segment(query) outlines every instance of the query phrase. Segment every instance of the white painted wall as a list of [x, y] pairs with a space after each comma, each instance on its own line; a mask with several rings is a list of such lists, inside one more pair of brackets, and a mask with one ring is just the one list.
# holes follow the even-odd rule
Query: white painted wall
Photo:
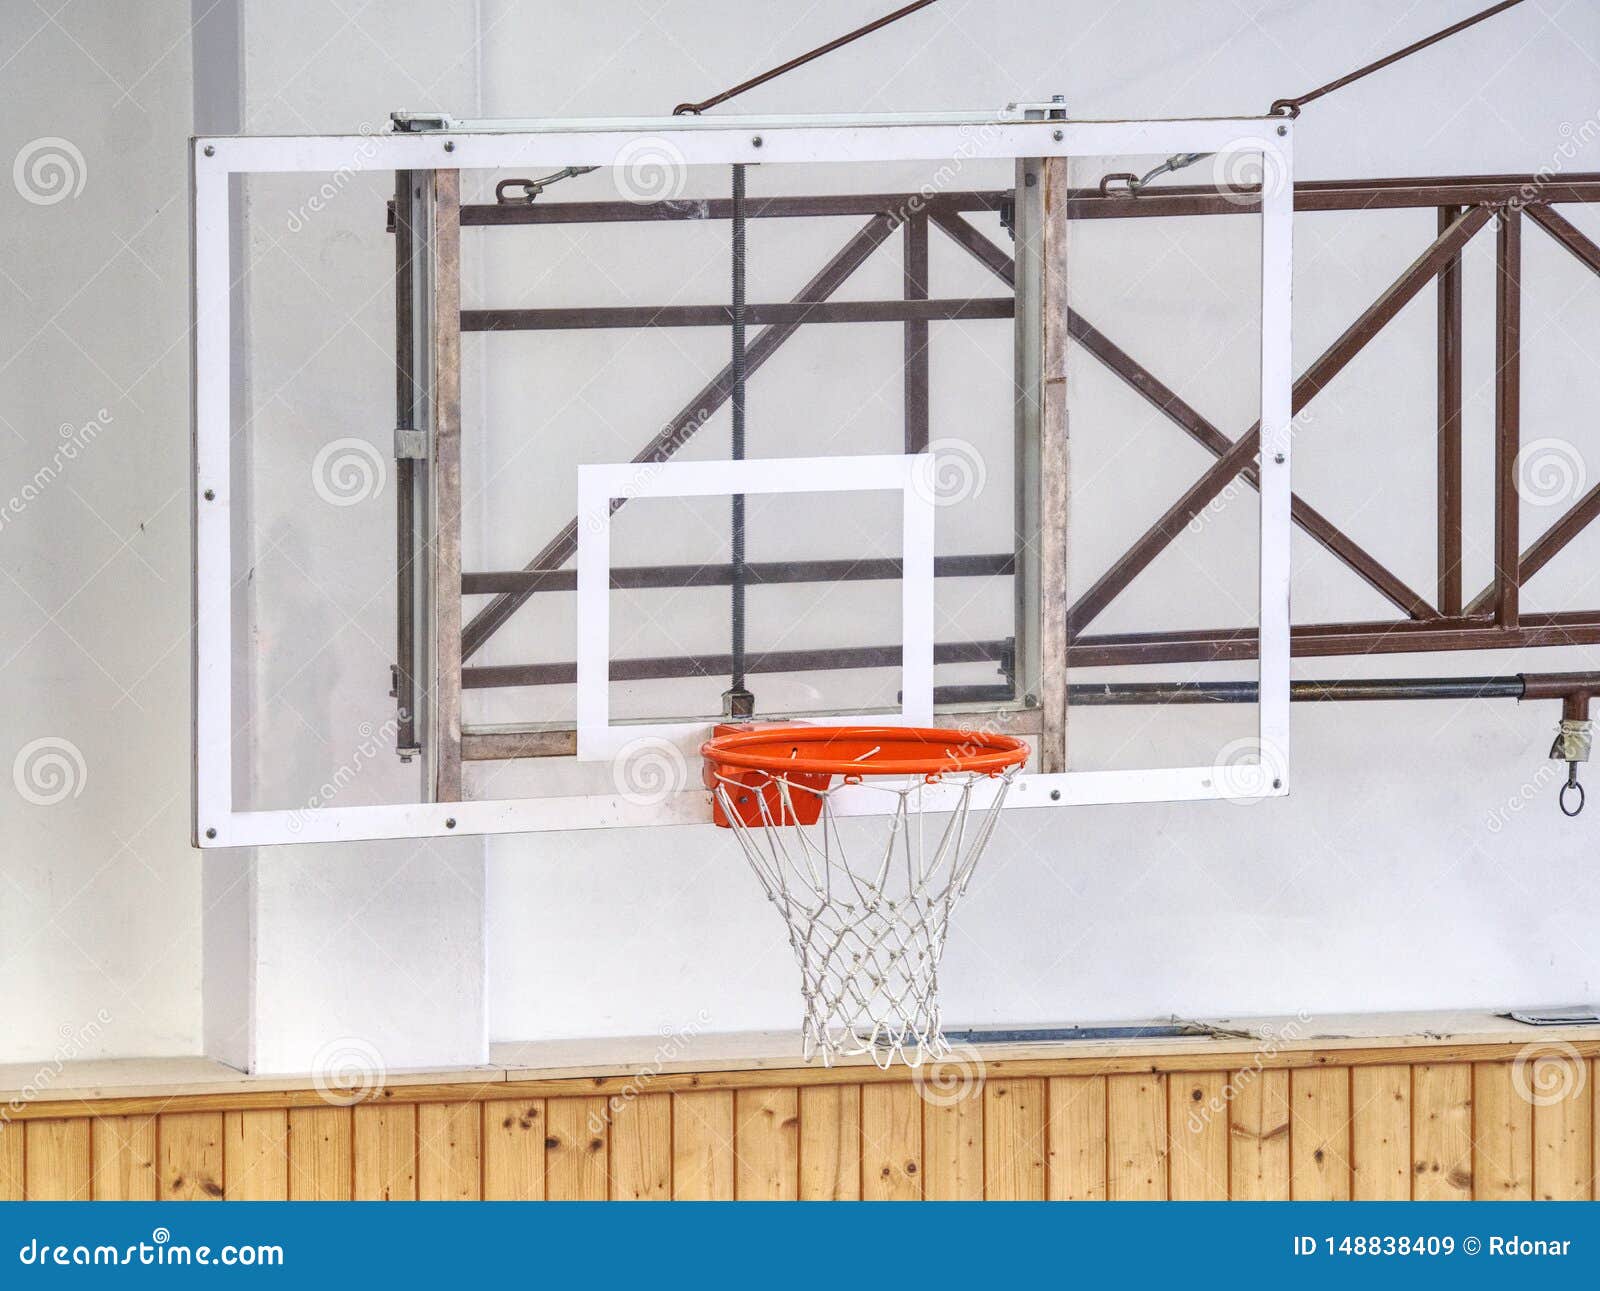
[[[48, 807], [0, 794], [0, 959], [11, 989], [0, 1060], [45, 1058], [91, 1022], [84, 1054], [196, 1052], [202, 1045], [201, 920], [228, 887], [187, 849], [187, 247], [182, 140], [191, 130], [188, 3], [169, 0], [10, 23], [0, 35], [1, 160], [43, 137], [68, 138], [83, 156], [83, 192], [44, 207], [0, 184], [0, 294], [0, 455], [8, 498], [56, 454], [61, 427], [112, 414], [89, 448], [0, 529], [7, 695], [0, 745], [6, 759], [46, 736], [71, 741], [74, 795]], [[1139, 1015], [1563, 1002], [1596, 994], [1594, 819], [1562, 821], [1545, 761], [1554, 711], [1489, 704], [1298, 708], [1293, 799], [1281, 804], [1012, 813], [961, 914], [943, 973], [948, 1018], [959, 1021], [1098, 1019]], [[830, 0], [809, 8], [713, 3], [274, 5], [244, 4], [246, 129], [352, 131], [402, 106], [494, 115], [651, 113], [722, 87], [879, 13], [868, 0]], [[748, 96], [748, 111], [910, 109], [986, 105], [1061, 91], [1083, 116], [1223, 114], [1257, 110], [1463, 15], [1467, 5], [1312, 4], [944, 2], [926, 15]], [[794, 1025], [795, 973], [778, 923], [725, 835], [697, 827], [664, 833], [494, 839], [488, 846], [489, 1025], [495, 1039], [643, 1033], [708, 1014], [711, 1030]], [[1537, 0], [1484, 29], [1309, 108], [1296, 133], [1301, 178], [1600, 168], [1593, 69], [1600, 14]], [[314, 597], [264, 607], [281, 659], [388, 558], [382, 510], [297, 511], [308, 447], [350, 432], [382, 442], [384, 311], [341, 274], [380, 267], [387, 245], [363, 220], [383, 180], [367, 175], [293, 251], [300, 267], [250, 298], [268, 364], [337, 316], [371, 320], [373, 345], [352, 337], [260, 409], [289, 465], [258, 492], [270, 554], [299, 559], [337, 541], [352, 571]], [[270, 868], [278, 977], [256, 997], [292, 1066], [329, 1033], [406, 1035], [406, 1011], [361, 989], [438, 932], [428, 913], [475, 852], [417, 871], [414, 851], [296, 849]], [[1309, 499], [1421, 588], [1431, 585], [1431, 297], [1425, 295], [1343, 378], [1297, 441], [1297, 478]], [[352, 631], [309, 672], [288, 665], [262, 683], [258, 752], [294, 745], [256, 789], [301, 796], [346, 760], [385, 701], [370, 672], [387, 660], [382, 612], [371, 641]], [[1600, 474], [1593, 337], [1600, 334], [1600, 289], [1530, 229], [1524, 436], [1569, 439]], [[1429, 215], [1301, 220], [1295, 348], [1302, 366], [1427, 242]], [[1600, 650], [1571, 649], [1508, 655], [1299, 664], [1299, 675], [1600, 668]], [[1298, 542], [1296, 594], [1303, 614], [1366, 614], [1372, 602]], [[1536, 609], [1592, 601], [1593, 535], [1529, 589]], [[1469, 256], [1470, 370], [1488, 371], [1489, 246]], [[1468, 424], [1468, 480], [1487, 479], [1487, 391], [1475, 388]], [[421, 982], [413, 1009], [437, 1022], [462, 1002]], [[387, 795], [402, 772], [374, 762], [360, 791]], [[1375, 474], [1358, 455], [1376, 444], [1394, 448], [1394, 470]], [[281, 218], [298, 204], [265, 187], [260, 211]], [[259, 219], [250, 236], [281, 237], [282, 219]], [[1486, 516], [1486, 492], [1468, 492], [1469, 520]], [[1555, 512], [1528, 508], [1529, 533]], [[393, 1067], [428, 1056], [385, 1053]]]
[[[0, 1025], [0, 1060], [194, 1051], [200, 1043], [200, 861], [188, 846], [189, 533], [188, 510], [187, 166], [182, 145], [192, 126], [188, 4], [170, 1], [136, 6], [6, 7], [0, 29], [0, 494], [0, 687], [0, 967], [10, 998]], [[28, 180], [29, 156], [46, 168]]]

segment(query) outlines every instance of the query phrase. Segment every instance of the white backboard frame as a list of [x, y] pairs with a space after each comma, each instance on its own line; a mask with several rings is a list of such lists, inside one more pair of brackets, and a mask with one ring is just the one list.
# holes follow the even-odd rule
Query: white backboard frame
[[577, 574], [577, 757], [581, 762], [615, 758], [640, 740], [677, 741], [706, 730], [706, 722], [610, 724], [610, 538], [614, 499], [669, 498], [771, 494], [879, 491], [902, 495], [901, 549], [902, 643], [901, 710], [863, 713], [851, 719], [878, 724], [930, 725], [934, 718], [934, 545], [936, 454], [895, 455], [587, 465], [579, 467]]
[[[1021, 111], [861, 118], [664, 118], [633, 121], [446, 123], [447, 129], [379, 135], [196, 138], [191, 145], [193, 257], [194, 841], [200, 847], [481, 834], [708, 821], [709, 796], [696, 786], [652, 804], [631, 802], [619, 794], [253, 811], [237, 810], [234, 802], [232, 444], [231, 176], [255, 173], [335, 173], [347, 170], [511, 169], [610, 165], [642, 140], [672, 149], [685, 165], [802, 162], [889, 162], [989, 158], [1260, 153], [1273, 180], [1260, 194], [1261, 238], [1259, 740], [1275, 761], [1268, 772], [1241, 793], [1236, 770], [1202, 767], [1041, 774], [1021, 776], [1006, 801], [1007, 808], [1279, 796], [1289, 789], [1289, 603], [1293, 122], [1283, 117], [1099, 122], [1025, 119]], [[843, 812], [872, 812], [882, 795], [844, 792], [835, 804]]]

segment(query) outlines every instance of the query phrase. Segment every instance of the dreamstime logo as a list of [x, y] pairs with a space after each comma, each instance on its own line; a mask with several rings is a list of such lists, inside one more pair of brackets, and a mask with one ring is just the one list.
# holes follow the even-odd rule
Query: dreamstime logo
[[1280, 155], [1269, 148], [1262, 148], [1257, 140], [1239, 141], [1212, 155], [1210, 162], [1212, 181], [1222, 199], [1238, 205], [1254, 205], [1264, 196], [1276, 196], [1282, 192], [1287, 179], [1287, 170]]
[[1273, 789], [1280, 786], [1286, 770], [1286, 759], [1277, 747], [1256, 737], [1244, 737], [1228, 743], [1220, 751], [1213, 765], [1214, 784], [1224, 799], [1244, 805], [1252, 805]]
[[1576, 126], [1570, 121], [1561, 123], [1558, 129], [1562, 141], [1557, 145], [1549, 160], [1536, 171], [1531, 180], [1523, 185], [1511, 205], [1516, 209], [1538, 200], [1542, 189], [1548, 184], [1567, 171], [1571, 163], [1600, 136], [1600, 113], [1595, 113]]
[[1512, 1084], [1520, 1098], [1537, 1107], [1552, 1106], [1582, 1093], [1586, 1079], [1587, 1063], [1574, 1046], [1562, 1040], [1544, 1040], [1530, 1043], [1521, 1049], [1512, 1063]]
[[376, 730], [370, 722], [361, 722], [357, 730], [359, 740], [346, 760], [307, 799], [303, 807], [293, 811], [289, 818], [287, 828], [297, 835], [305, 828], [307, 813], [329, 806], [372, 762], [394, 747], [394, 741], [399, 729], [399, 719], [392, 717]]
[[0, 1108], [0, 1127], [10, 1123], [14, 1115], [21, 1112], [25, 1105], [42, 1097], [62, 1074], [67, 1063], [92, 1055], [95, 1050], [95, 1044], [113, 1019], [109, 1011], [101, 1007], [89, 1021], [80, 1025], [64, 1021], [58, 1028], [60, 1042], [51, 1058], [38, 1068], [30, 1079], [23, 1083], [4, 1108]]
[[709, 1012], [702, 1007], [692, 1022], [680, 1028], [666, 1027], [662, 1030], [663, 1039], [649, 1063], [637, 1069], [618, 1092], [608, 1097], [601, 1111], [589, 1113], [588, 1122], [589, 1133], [598, 1136], [611, 1123], [618, 1112], [641, 1096], [664, 1070], [668, 1063], [682, 1060], [694, 1039], [700, 1035], [711, 1020]]
[[1542, 764], [1532, 777], [1524, 783], [1500, 805], [1490, 810], [1485, 819], [1486, 827], [1490, 833], [1497, 834], [1546, 789], [1552, 784], [1561, 780], [1561, 774], [1553, 764], [1547, 762]]
[[382, 1090], [385, 1084], [386, 1066], [381, 1054], [369, 1041], [356, 1037], [342, 1037], [325, 1043], [313, 1058], [312, 1068], [313, 1084], [319, 1095], [325, 1102], [335, 1106], [348, 1106], [361, 1102]]
[[311, 472], [314, 489], [321, 499], [333, 506], [346, 507], [359, 504], [382, 492], [387, 480], [387, 468], [383, 457], [377, 449], [364, 439], [351, 437], [332, 441], [319, 450], [313, 462]]
[[13, 782], [18, 793], [25, 801], [38, 806], [52, 806], [81, 795], [87, 778], [87, 766], [83, 755], [76, 745], [63, 737], [47, 736], [32, 741], [19, 750], [13, 761]]
[[612, 763], [613, 782], [619, 794], [630, 804], [642, 806], [653, 806], [663, 802], [671, 795], [687, 787], [688, 769], [684, 754], [674, 743], [658, 737], [641, 737], [624, 745]]
[[612, 163], [616, 173], [617, 189], [627, 201], [638, 203], [670, 201], [680, 196], [687, 182], [687, 163], [681, 151], [672, 143], [659, 137], [646, 136], [631, 139], [619, 150]]
[[965, 1044], [953, 1045], [942, 1057], [929, 1057], [912, 1068], [912, 1083], [922, 1101], [932, 1106], [949, 1107], [981, 1095], [985, 1081], [986, 1069], [982, 1057], [975, 1048]]
[[78, 457], [87, 452], [100, 433], [115, 420], [109, 410], [101, 408], [94, 418], [80, 425], [64, 421], [58, 428], [60, 438], [49, 459], [35, 470], [31, 478], [26, 479], [16, 493], [0, 502], [0, 529], [19, 516], [53, 484]]
[[949, 438], [933, 441], [916, 463], [912, 489], [918, 496], [938, 507], [948, 507], [979, 496], [987, 483], [987, 468], [983, 456], [975, 446], [964, 440]]
[[1529, 504], [1542, 507], [1563, 504], [1582, 495], [1586, 482], [1586, 466], [1582, 456], [1574, 445], [1558, 438], [1542, 438], [1528, 442], [1518, 453], [1516, 463], [1516, 486], [1519, 497]]
[[1219, 1093], [1191, 1108], [1185, 1124], [1189, 1134], [1200, 1134], [1214, 1117], [1225, 1115], [1228, 1107], [1265, 1071], [1268, 1062], [1276, 1056], [1285, 1045], [1299, 1040], [1311, 1021], [1311, 1015], [1302, 1008], [1293, 1020], [1281, 1027], [1269, 1023], [1262, 1026], [1257, 1034], [1261, 1042], [1250, 1063], [1237, 1069]]
[[350, 162], [333, 172], [285, 221], [289, 233], [297, 233], [304, 229], [313, 217], [327, 209], [357, 175], [361, 174], [376, 153], [378, 146], [373, 125], [363, 122], [359, 128], [362, 140]]
[[83, 154], [71, 141], [57, 137], [41, 137], [31, 141], [18, 152], [13, 162], [13, 183], [18, 194], [31, 204], [44, 206], [53, 205], [81, 194], [87, 181], [87, 167]]

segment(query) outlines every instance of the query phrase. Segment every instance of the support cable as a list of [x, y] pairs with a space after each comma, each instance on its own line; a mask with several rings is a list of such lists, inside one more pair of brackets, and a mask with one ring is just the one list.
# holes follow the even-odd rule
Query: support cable
[[[1501, 0], [1501, 2], [1463, 20], [1299, 96], [1273, 101], [1268, 115], [1296, 118], [1305, 105], [1404, 59], [1523, 2], [1523, 0]], [[1214, 155], [1210, 153], [1190, 153], [1173, 155], [1142, 176], [1127, 172], [1110, 173], [1102, 178], [1099, 187], [1102, 196], [1111, 196], [1111, 185], [1121, 183], [1126, 196], [1135, 196], [1152, 180], [1165, 173], [1173, 173]]]
[[674, 108], [673, 115], [697, 115], [756, 87], [933, 4], [936, 0], [918, 0], [912, 3], [720, 93], [698, 103], [681, 103]]

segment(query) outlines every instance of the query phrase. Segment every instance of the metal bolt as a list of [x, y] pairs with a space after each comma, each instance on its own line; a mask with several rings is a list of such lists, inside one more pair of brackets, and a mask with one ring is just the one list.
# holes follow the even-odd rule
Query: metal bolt
[[1282, 782], [1280, 778], [1273, 778], [1272, 785], [1273, 789], [1280, 789], [1282, 786]]
[[1275, 463], [1282, 465], [1285, 461], [1285, 456], [1282, 452], [1275, 454], [1274, 459]]
[[756, 135], [751, 139], [752, 146], [758, 148], [762, 146], [763, 142], [762, 136]]
[[1288, 131], [1287, 126], [1283, 125], [1279, 125], [1277, 128], [1277, 134], [1281, 137], [1287, 135]]
[[205, 831], [205, 837], [209, 840], [214, 840], [217, 836], [217, 832], [215, 828], [207, 828]]
[[1064, 138], [1064, 131], [1058, 129], [1053, 132], [1053, 139], [1058, 142], [1062, 141]]
[[213, 489], [207, 488], [203, 494], [204, 500], [211, 501], [215, 500], [215, 493]]
[[445, 141], [443, 147], [446, 152], [453, 152], [455, 149], [455, 143], [452, 141]]
[[215, 155], [215, 148], [211, 145], [206, 145], [203, 150], [205, 156], [210, 157]]
[[1050, 792], [1050, 797], [1051, 801], [1059, 801], [1061, 797], [1061, 791], [1058, 789], [1052, 789]]
[[445, 827], [448, 829], [454, 829], [457, 823], [455, 817], [448, 817], [445, 821]]

